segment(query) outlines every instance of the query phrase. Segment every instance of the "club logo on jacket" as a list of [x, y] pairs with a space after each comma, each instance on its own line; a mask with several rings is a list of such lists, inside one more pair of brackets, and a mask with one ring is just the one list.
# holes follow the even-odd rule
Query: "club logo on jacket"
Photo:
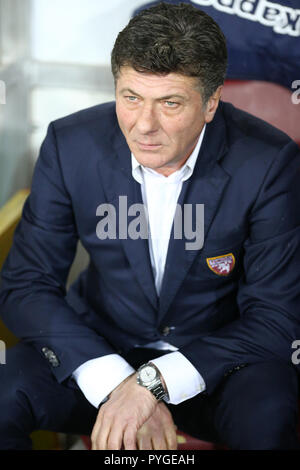
[[209, 258], [206, 259], [209, 268], [216, 274], [222, 276], [226, 276], [230, 274], [234, 268], [235, 264], [235, 259], [234, 254], [230, 253], [221, 256]]

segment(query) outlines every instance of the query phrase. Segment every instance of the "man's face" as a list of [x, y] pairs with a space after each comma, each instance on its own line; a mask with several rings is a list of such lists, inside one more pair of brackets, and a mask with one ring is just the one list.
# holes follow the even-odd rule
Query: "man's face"
[[116, 85], [116, 109], [119, 124], [131, 151], [139, 163], [167, 176], [180, 168], [185, 162], [192, 152], [205, 123], [212, 120], [219, 101], [219, 93], [217, 98], [211, 98], [204, 110], [200, 92], [196, 88], [196, 79], [176, 73], [171, 73], [165, 76], [138, 72], [130, 67], [122, 67]]

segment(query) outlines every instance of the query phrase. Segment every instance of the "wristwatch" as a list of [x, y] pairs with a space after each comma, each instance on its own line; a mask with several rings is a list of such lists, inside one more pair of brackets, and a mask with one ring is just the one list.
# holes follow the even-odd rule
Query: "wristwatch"
[[155, 397], [159, 401], [166, 397], [168, 399], [168, 394], [164, 387], [158, 370], [154, 364], [150, 363], [146, 363], [139, 368], [137, 372], [137, 383], [142, 386], [148, 389]]

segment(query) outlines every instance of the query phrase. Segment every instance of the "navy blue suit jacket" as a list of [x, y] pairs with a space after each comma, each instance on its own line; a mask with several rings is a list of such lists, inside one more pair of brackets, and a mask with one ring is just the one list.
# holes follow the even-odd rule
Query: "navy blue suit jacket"
[[[107, 103], [77, 113], [51, 123], [35, 168], [31, 193], [24, 207], [22, 219], [16, 231], [12, 249], [3, 269], [0, 296], [0, 312], [7, 326], [19, 337], [32, 344], [40, 351], [45, 347], [54, 351], [59, 361], [52, 370], [60, 382], [66, 380], [79, 365], [90, 359], [116, 352], [121, 354], [136, 345], [163, 339], [174, 345], [194, 364], [205, 380], [209, 394], [224, 377], [240, 366], [267, 360], [284, 361], [291, 364], [292, 342], [300, 337], [300, 156], [298, 146], [281, 132], [227, 103], [221, 103], [213, 121], [207, 125], [203, 142], [192, 177], [185, 182], [178, 202], [188, 204], [205, 204], [205, 239], [203, 249], [185, 250], [186, 240], [170, 239], [161, 295], [157, 298], [151, 266], [147, 239], [99, 239], [96, 234], [96, 227], [100, 219], [96, 214], [99, 204], [112, 203], [118, 209], [119, 196], [127, 196], [129, 205], [142, 202], [140, 186], [132, 177], [130, 151], [117, 123], [114, 103]], [[91, 257], [89, 265], [67, 294], [65, 286], [70, 266], [73, 260], [79, 238]], [[206, 259], [221, 256], [232, 252], [236, 261], [234, 268], [227, 276], [220, 276], [210, 269]], [[165, 327], [169, 327], [169, 335], [164, 337]]]

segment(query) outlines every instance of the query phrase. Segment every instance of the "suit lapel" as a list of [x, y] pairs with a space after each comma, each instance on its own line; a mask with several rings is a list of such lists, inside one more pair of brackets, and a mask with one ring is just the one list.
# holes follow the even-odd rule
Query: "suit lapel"
[[[218, 111], [212, 123], [207, 125], [204, 138], [194, 170], [192, 177], [183, 183], [183, 187], [178, 202], [182, 209], [184, 215], [184, 204], [192, 204], [193, 210], [193, 225], [195, 220], [195, 204], [204, 204], [204, 243], [210, 227], [219, 206], [224, 191], [230, 177], [223, 169], [218, 162], [227, 150], [226, 143], [226, 131], [223, 119]], [[174, 239], [173, 233], [170, 239], [159, 303], [159, 323], [166, 313], [197, 255], [201, 252], [201, 249], [190, 250], [186, 249], [186, 244], [190, 241], [184, 237], [184, 230], [182, 230], [183, 235], [182, 239]]]
[[[227, 150], [226, 139], [226, 131], [223, 117], [219, 108], [212, 123], [207, 125], [203, 141], [192, 177], [184, 182], [178, 203], [183, 208], [185, 204], [191, 204], [193, 208], [197, 204], [204, 204], [204, 242], [214, 217], [221, 201], [221, 197], [230, 178], [218, 162]], [[175, 239], [172, 232], [169, 244], [163, 281], [159, 301], [156, 292], [149, 251], [148, 240], [139, 238], [135, 240], [129, 237], [120, 240], [130, 265], [141, 288], [153, 307], [158, 310], [158, 322], [165, 315], [196, 257], [202, 249], [187, 250], [185, 245], [191, 241], [185, 237], [183, 229], [183, 239]], [[103, 186], [108, 202], [115, 206], [117, 218], [117, 228], [119, 217], [119, 196], [127, 196], [127, 208], [136, 203], [143, 204], [140, 184], [132, 177], [131, 154], [125, 139], [117, 124], [113, 139], [113, 145], [108, 145], [107, 152], [113, 151], [109, 158], [105, 155], [99, 162], [98, 167]]]
[[[131, 154], [125, 139], [117, 125], [113, 145], [113, 152], [109, 158], [105, 157], [99, 161], [98, 167], [104, 190], [106, 194], [108, 202], [114, 206], [116, 210], [117, 230], [117, 237], [120, 232], [120, 228], [119, 224], [120, 218], [120, 198], [121, 196], [123, 207], [121, 217], [125, 217], [124, 210], [127, 206], [127, 214], [128, 208], [135, 204], [143, 204], [140, 184], [132, 177]], [[147, 239], [132, 239], [127, 233], [127, 237], [121, 238], [120, 241], [137, 281], [146, 296], [155, 309], [157, 309], [158, 300], [155, 287]], [[123, 235], [128, 228], [128, 224], [122, 224]], [[132, 216], [127, 218], [128, 223], [132, 220]]]

